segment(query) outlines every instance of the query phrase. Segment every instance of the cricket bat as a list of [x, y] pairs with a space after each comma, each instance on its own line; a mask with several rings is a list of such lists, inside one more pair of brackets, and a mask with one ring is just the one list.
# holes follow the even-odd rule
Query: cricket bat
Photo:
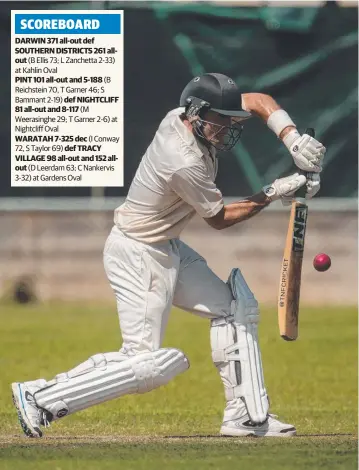
[[[298, 335], [298, 323], [302, 266], [308, 210], [305, 197], [306, 190], [305, 186], [296, 193], [296, 196], [292, 203], [288, 228], [280, 276], [278, 302], [278, 321], [280, 336], [287, 341], [293, 341], [297, 339]], [[304, 132], [314, 137], [314, 129], [310, 128]]]

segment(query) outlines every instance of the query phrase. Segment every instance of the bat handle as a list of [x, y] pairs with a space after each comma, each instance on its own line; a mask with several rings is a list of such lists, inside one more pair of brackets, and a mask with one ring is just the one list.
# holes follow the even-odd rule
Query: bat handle
[[[305, 185], [299, 189], [296, 193], [295, 195], [296, 199], [299, 198], [305, 199], [306, 193], [306, 187]], [[315, 132], [314, 128], [307, 128], [304, 133], [312, 137], [315, 137]], [[304, 172], [304, 171], [300, 173], [304, 174], [307, 178], [310, 174], [309, 172]]]

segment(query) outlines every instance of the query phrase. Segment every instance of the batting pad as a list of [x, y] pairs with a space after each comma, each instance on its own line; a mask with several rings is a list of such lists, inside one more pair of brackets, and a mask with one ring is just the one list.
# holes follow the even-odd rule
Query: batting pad
[[131, 358], [119, 352], [114, 352], [98, 354], [91, 357], [86, 361], [68, 372], [57, 375], [52, 381], [47, 382], [46, 387], [34, 394], [37, 405], [49, 412], [54, 420], [103, 402], [129, 394], [144, 393], [166, 384], [173, 378], [189, 368], [189, 362], [182, 351], [172, 348], [163, 348], [156, 351], [140, 353]]
[[264, 383], [262, 361], [258, 341], [258, 329], [259, 315], [258, 304], [246, 283], [239, 269], [233, 269], [228, 281], [229, 286], [235, 299], [232, 303], [232, 317], [213, 320], [211, 330], [212, 359], [218, 368], [224, 384], [227, 403], [238, 398], [244, 403], [249, 417], [253, 424], [261, 423], [266, 420], [269, 408], [268, 398]]

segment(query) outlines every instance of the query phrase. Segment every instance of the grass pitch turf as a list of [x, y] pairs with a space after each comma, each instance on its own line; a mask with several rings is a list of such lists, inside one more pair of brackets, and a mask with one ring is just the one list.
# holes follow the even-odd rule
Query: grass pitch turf
[[0, 469], [9, 469], [144, 469], [252, 469], [357, 469], [357, 308], [301, 308], [300, 335], [299, 341], [288, 343], [279, 338], [275, 309], [261, 308], [260, 336], [267, 388], [271, 399], [272, 409], [283, 421], [296, 425], [299, 436], [289, 439], [220, 438], [218, 434], [224, 405], [222, 385], [210, 356], [208, 321], [181, 311], [173, 311], [166, 334], [164, 346], [178, 347], [187, 353], [192, 367], [165, 387], [146, 394], [125, 397], [65, 418], [44, 431], [47, 436], [41, 440], [29, 440], [22, 436], [11, 400], [10, 383], [43, 377], [47, 378], [71, 368], [96, 353], [117, 350], [121, 344], [115, 307], [111, 305], [55, 304], [27, 306], [22, 307], [2, 304], [0, 308], [1, 332], [0, 355], [1, 366], [0, 403]]

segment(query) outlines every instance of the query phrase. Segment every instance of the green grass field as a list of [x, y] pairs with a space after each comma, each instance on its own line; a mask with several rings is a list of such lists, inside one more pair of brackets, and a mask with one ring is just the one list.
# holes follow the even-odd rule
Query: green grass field
[[178, 347], [187, 353], [191, 364], [190, 369], [163, 388], [144, 395], [125, 397], [63, 419], [46, 430], [46, 437], [41, 440], [30, 440], [22, 436], [11, 400], [10, 383], [43, 377], [48, 379], [57, 373], [66, 371], [96, 353], [120, 349], [120, 337], [114, 305], [53, 304], [23, 307], [2, 304], [0, 308], [1, 324], [0, 463], [0, 469], [137, 469], [252, 469], [357, 469], [357, 308], [302, 308], [300, 322], [300, 340], [288, 343], [279, 338], [275, 310], [262, 308], [260, 334], [267, 389], [271, 399], [272, 411], [285, 421], [296, 425], [299, 436], [289, 439], [220, 438], [219, 433], [224, 402], [221, 382], [210, 356], [208, 321], [181, 311], [173, 311], [165, 339], [165, 346]]

